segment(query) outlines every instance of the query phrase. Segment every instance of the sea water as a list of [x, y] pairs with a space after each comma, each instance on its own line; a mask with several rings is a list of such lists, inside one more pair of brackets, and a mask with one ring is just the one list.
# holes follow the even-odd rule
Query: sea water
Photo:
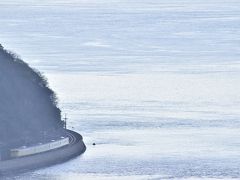
[[67, 124], [68, 128], [81, 133], [87, 146], [87, 150], [83, 155], [65, 163], [17, 176], [9, 179], [50, 179], [57, 180], [90, 179], [193, 179], [201, 178], [218, 179], [240, 178], [240, 39], [240, 1], [236, 0], [86, 0], [55, 0], [51, 1], [43, 0], [32, 1], [28, 0], [1, 0], [0, 5], [0, 43], [7, 48], [16, 52], [33, 67], [41, 71], [48, 78], [50, 87], [56, 91], [63, 114], [67, 113], [68, 120]]

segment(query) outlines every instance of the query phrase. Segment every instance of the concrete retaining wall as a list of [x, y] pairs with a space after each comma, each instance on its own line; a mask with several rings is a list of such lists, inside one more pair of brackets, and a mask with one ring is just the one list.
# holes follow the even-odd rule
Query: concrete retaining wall
[[40, 153], [52, 150], [63, 147], [64, 146], [69, 145], [69, 139], [67, 136], [66, 138], [57, 140], [52, 142], [50, 142], [43, 144], [38, 144], [34, 146], [26, 147], [22, 147], [10, 150], [11, 157], [18, 157], [32, 155], [38, 153]]
[[30, 156], [15, 159], [4, 161], [0, 161], [0, 174], [10, 174], [24, 172], [31, 170], [40, 168], [45, 167], [63, 162], [75, 157], [85, 152], [86, 148], [81, 135], [75, 132], [68, 130], [68, 132], [72, 134], [76, 139], [76, 140], [73, 144], [54, 150]]

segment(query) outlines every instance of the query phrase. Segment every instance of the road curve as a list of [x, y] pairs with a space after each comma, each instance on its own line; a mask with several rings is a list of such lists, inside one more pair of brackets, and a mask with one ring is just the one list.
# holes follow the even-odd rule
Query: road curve
[[70, 144], [61, 148], [29, 156], [13, 159], [4, 161], [0, 161], [0, 178], [2, 174], [3, 175], [25, 172], [28, 171], [45, 167], [64, 162], [80, 155], [85, 152], [86, 148], [81, 135], [73, 131], [67, 129], [66, 133], [70, 140]]

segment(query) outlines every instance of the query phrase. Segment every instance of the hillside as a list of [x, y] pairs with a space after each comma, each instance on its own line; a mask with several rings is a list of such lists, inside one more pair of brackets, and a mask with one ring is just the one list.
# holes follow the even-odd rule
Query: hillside
[[53, 91], [48, 86], [46, 79], [37, 71], [29, 67], [29, 65], [24, 62], [12, 53], [6, 50], [0, 45], [0, 142], [6, 144], [18, 143], [24, 141], [33, 142], [44, 136], [53, 136], [60, 133], [62, 129], [61, 112], [57, 106], [56, 97]]

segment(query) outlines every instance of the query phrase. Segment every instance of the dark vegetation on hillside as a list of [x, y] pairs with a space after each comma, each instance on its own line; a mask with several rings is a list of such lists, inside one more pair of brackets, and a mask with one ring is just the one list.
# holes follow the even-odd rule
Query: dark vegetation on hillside
[[10, 144], [14, 144], [25, 141], [34, 142], [46, 136], [52, 136], [59, 135], [63, 129], [63, 124], [61, 120], [61, 112], [57, 105], [57, 101], [56, 96], [52, 90], [48, 86], [47, 80], [38, 71], [31, 68], [24, 62], [14, 54], [6, 50], [0, 45], [0, 143], [9, 145]]

